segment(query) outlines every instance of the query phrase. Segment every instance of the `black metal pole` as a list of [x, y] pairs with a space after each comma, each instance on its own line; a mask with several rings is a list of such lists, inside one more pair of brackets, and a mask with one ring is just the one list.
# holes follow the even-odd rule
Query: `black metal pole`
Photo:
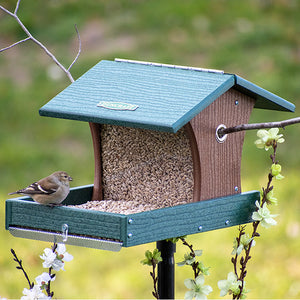
[[161, 241], [157, 241], [157, 249], [161, 252], [161, 256], [163, 260], [158, 265], [158, 293], [160, 299], [174, 299], [174, 254], [176, 251], [176, 244], [165, 240]]

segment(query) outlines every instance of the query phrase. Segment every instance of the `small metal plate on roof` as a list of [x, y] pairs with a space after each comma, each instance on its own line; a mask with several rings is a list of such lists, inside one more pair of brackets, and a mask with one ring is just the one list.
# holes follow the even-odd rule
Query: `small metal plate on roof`
[[121, 102], [107, 101], [100, 101], [97, 105], [98, 107], [102, 107], [107, 109], [116, 110], [127, 110], [132, 111], [136, 110], [139, 106], [138, 105]]

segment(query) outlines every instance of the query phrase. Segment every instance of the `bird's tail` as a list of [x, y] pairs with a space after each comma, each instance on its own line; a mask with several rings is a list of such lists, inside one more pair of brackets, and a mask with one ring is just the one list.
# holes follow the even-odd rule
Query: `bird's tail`
[[7, 194], [9, 195], [18, 194], [19, 192], [20, 191], [16, 191], [14, 192]]

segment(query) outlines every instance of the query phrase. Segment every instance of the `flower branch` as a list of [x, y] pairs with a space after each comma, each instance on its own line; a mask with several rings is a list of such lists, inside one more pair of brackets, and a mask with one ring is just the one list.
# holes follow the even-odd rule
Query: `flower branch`
[[[45, 281], [45, 288], [47, 295], [51, 297], [52, 298], [54, 294], [54, 292], [51, 292], [51, 280], [55, 278], [55, 275], [51, 273], [53, 269], [52, 264], [49, 268], [48, 272], [49, 276], [47, 284], [46, 283]], [[55, 255], [55, 252], [57, 248], [57, 243], [54, 243], [52, 246], [52, 251]]]
[[152, 272], [150, 272], [150, 275], [153, 281], [153, 288], [152, 295], [157, 299], [159, 299], [158, 286], [158, 278], [156, 270], [158, 263], [162, 261], [161, 253], [158, 249], [154, 249], [153, 252], [152, 252], [148, 250], [145, 253], [145, 259], [144, 259], [140, 262], [144, 265], [147, 265], [152, 266]]
[[183, 244], [189, 248], [190, 251], [191, 252], [184, 255], [184, 261], [177, 263], [178, 266], [189, 265], [192, 267], [194, 274], [194, 276], [195, 280], [200, 273], [201, 272], [205, 275], [209, 275], [209, 268], [205, 268], [202, 262], [196, 260], [197, 255], [198, 256], [201, 256], [203, 251], [201, 250], [194, 250], [192, 245], [187, 242], [185, 237], [181, 237], [179, 238]]
[[[244, 286], [245, 282], [247, 264], [251, 257], [250, 252], [252, 247], [255, 243], [254, 238], [259, 236], [259, 233], [257, 231], [260, 223], [264, 227], [268, 228], [273, 225], [278, 223], [272, 218], [277, 215], [271, 215], [267, 205], [274, 204], [269, 199], [268, 195], [273, 192], [273, 187], [272, 182], [274, 177], [283, 178], [283, 176], [277, 177], [280, 175], [281, 167], [276, 160], [277, 144], [284, 142], [282, 134], [278, 135], [279, 129], [277, 128], [272, 128], [268, 131], [264, 130], [259, 130], [257, 134], [259, 138], [255, 143], [258, 148], [265, 148], [265, 150], [273, 149], [273, 153], [270, 156], [272, 163], [271, 169], [267, 176], [268, 180], [266, 188], [262, 188], [262, 196], [261, 203], [256, 202], [257, 210], [253, 213], [252, 218], [254, 220], [253, 225], [253, 229], [251, 238], [245, 250], [245, 257], [241, 256], [240, 263], [241, 266], [240, 271], [240, 275], [238, 278], [241, 282], [240, 289], [240, 293], [232, 299], [240, 299], [243, 293]], [[244, 229], [239, 232], [244, 235]]]
[[192, 267], [194, 275], [194, 279], [190, 278], [184, 280], [185, 287], [189, 290], [185, 294], [185, 300], [192, 300], [193, 298], [200, 299], [207, 299], [207, 295], [211, 293], [213, 290], [210, 285], [205, 285], [205, 279], [204, 275], [209, 275], [209, 267], [205, 267], [202, 261], [198, 261], [196, 258], [197, 256], [201, 256], [203, 251], [201, 250], [194, 250], [193, 245], [189, 244], [186, 239], [186, 236], [180, 236], [182, 237], [173, 238], [168, 240], [175, 243], [180, 239], [184, 246], [188, 247], [190, 252], [184, 255], [184, 260], [176, 264], [179, 266], [183, 266], [187, 265]]
[[[48, 272], [44, 272], [40, 275], [35, 278], [36, 284], [33, 282], [31, 282], [22, 264], [22, 260], [19, 259], [13, 249], [11, 249], [14, 259], [18, 264], [16, 268], [22, 271], [29, 285], [29, 289], [25, 288], [23, 290], [23, 295], [20, 300], [43, 299], [49, 299], [53, 298], [54, 293], [51, 289], [51, 282], [55, 280], [56, 275], [52, 273], [53, 269], [55, 271], [64, 270], [64, 263], [73, 259], [73, 256], [66, 252], [65, 244], [58, 244], [54, 243], [52, 247], [44, 249], [44, 253], [39, 257], [44, 260], [43, 267], [48, 269]], [[46, 295], [42, 292], [45, 291]]]
[[[233, 299], [242, 299], [248, 291], [245, 288], [245, 280], [247, 273], [247, 264], [251, 257], [250, 253], [253, 246], [255, 246], [255, 238], [261, 236], [258, 232], [258, 228], [260, 224], [266, 228], [278, 224], [273, 218], [277, 215], [272, 215], [267, 206], [273, 204], [277, 205], [277, 200], [273, 195], [273, 187], [272, 183], [274, 178], [279, 180], [284, 178], [281, 174], [281, 167], [276, 159], [277, 147], [279, 143], [283, 143], [284, 141], [282, 134], [278, 134], [279, 130], [278, 128], [271, 128], [269, 131], [262, 129], [257, 132], [259, 139], [255, 141], [255, 144], [258, 148], [268, 150], [272, 148], [273, 152], [270, 156], [272, 163], [270, 170], [267, 177], [268, 179], [266, 187], [262, 187], [261, 198], [261, 202], [256, 201], [256, 210], [252, 215], [252, 233], [250, 238], [245, 231], [246, 226], [239, 226], [238, 230], [239, 232], [238, 236], [234, 241], [234, 245], [232, 253], [235, 256], [231, 258], [234, 268], [234, 272], [229, 273], [227, 280], [222, 280], [217, 283], [221, 291], [220, 295], [224, 296], [228, 293], [233, 295]], [[240, 254], [244, 251], [244, 255]]]

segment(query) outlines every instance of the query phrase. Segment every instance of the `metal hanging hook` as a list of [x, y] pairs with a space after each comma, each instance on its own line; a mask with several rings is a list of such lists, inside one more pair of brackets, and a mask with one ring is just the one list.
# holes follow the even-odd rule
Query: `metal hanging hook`
[[67, 224], [63, 224], [62, 227], [62, 240], [64, 243], [67, 242], [68, 236], [68, 226]]

